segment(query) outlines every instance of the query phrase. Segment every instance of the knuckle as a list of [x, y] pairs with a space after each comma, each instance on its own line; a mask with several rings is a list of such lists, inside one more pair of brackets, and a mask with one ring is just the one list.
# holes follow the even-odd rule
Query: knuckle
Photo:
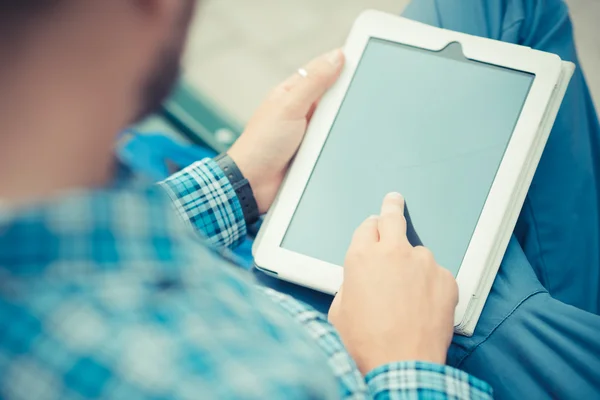
[[360, 252], [357, 248], [357, 246], [353, 244], [354, 245], [351, 245], [346, 254], [346, 263], [350, 263], [359, 256]]
[[289, 93], [291, 89], [290, 83], [284, 82], [271, 89], [267, 96], [267, 99], [275, 101], [277, 101], [281, 99], [286, 97]]
[[423, 262], [424, 262], [429, 265], [434, 265], [435, 263], [435, 259], [433, 253], [427, 248], [422, 246], [418, 246], [413, 249], [413, 250], [416, 257]]
[[288, 107], [294, 104], [295, 99], [294, 90], [298, 83], [291, 79], [289, 79], [276, 86], [268, 92], [267, 96], [267, 100], [280, 107]]
[[398, 207], [394, 207], [396, 208], [391, 209], [387, 214], [396, 219], [405, 219], [403, 209]]
[[404, 216], [403, 212], [397, 210], [394, 210], [386, 212], [380, 216], [381, 220], [385, 223], [402, 224], [406, 224], [406, 220]]
[[449, 280], [453, 282], [455, 281], [455, 279], [452, 273], [448, 270], [440, 266], [438, 266], [438, 270], [444, 280]]
[[451, 287], [451, 294], [452, 298], [455, 303], [458, 303], [459, 299], [459, 293], [458, 284], [453, 279]]
[[459, 293], [458, 286], [456, 282], [457, 281], [452, 281], [452, 284], [448, 286], [448, 295], [451, 302], [455, 305], [459, 302]]
[[458, 285], [455, 278], [451, 272], [446, 269], [442, 267], [438, 267], [438, 272], [440, 279], [440, 280], [444, 286], [454, 294], [458, 295]]
[[361, 241], [355, 241], [357, 242], [353, 242], [348, 250], [347, 254], [347, 258], [352, 260], [355, 259], [361, 259], [365, 257], [369, 250], [368, 251], [369, 248], [367, 244]]
[[401, 246], [400, 250], [400, 254], [402, 258], [408, 259], [412, 259], [413, 258], [412, 249], [410, 246]]
[[352, 241], [350, 246], [351, 248], [363, 246], [365, 241], [362, 238], [361, 226], [359, 226], [359, 228], [355, 230], [354, 235], [353, 233]]
[[390, 223], [390, 218], [389, 214], [381, 214], [379, 218], [379, 223], [380, 225], [384, 225]]
[[380, 249], [381, 254], [385, 257], [387, 258], [391, 258], [395, 257], [400, 254], [400, 248], [394, 244], [392, 243], [382, 243]]

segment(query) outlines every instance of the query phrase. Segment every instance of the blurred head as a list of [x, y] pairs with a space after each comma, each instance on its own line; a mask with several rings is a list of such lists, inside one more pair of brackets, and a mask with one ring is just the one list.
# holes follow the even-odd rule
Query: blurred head
[[174, 24], [162, 47], [157, 49], [158, 56], [150, 64], [150, 71], [140, 86], [140, 108], [136, 119], [140, 119], [156, 111], [168, 96], [176, 82], [180, 73], [182, 56], [185, 46], [188, 31], [194, 11], [196, 0], [176, 0], [182, 3], [179, 13], [175, 15]]
[[170, 92], [178, 76], [187, 33], [197, 0], [0, 0], [0, 198], [12, 198], [16, 201], [41, 198], [66, 188], [102, 186], [111, 181], [114, 171], [114, 147], [117, 134], [156, 109]]
[[[181, 58], [188, 29], [197, 0], [0, 0], [0, 57], [4, 65], [18, 65], [21, 70], [31, 67], [26, 61], [41, 60], [50, 69], [58, 67], [56, 62], [50, 62], [51, 58], [62, 58], [69, 63], [57, 64], [74, 79], [85, 74], [75, 68], [86, 69], [88, 78], [102, 82], [105, 87], [125, 83], [125, 88], [132, 89], [132, 122], [155, 110], [168, 95], [179, 75]], [[48, 70], [48, 77], [57, 78], [57, 71]], [[45, 50], [46, 59], [41, 58], [39, 52]], [[134, 83], [134, 87], [129, 88], [126, 82]]]

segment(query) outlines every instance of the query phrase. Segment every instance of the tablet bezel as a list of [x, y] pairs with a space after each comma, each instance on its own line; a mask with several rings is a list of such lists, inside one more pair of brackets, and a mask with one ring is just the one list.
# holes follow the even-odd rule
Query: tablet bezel
[[505, 218], [511, 202], [511, 195], [518, 184], [520, 171], [525, 167], [529, 153], [561, 73], [561, 60], [558, 56], [500, 42], [433, 27], [392, 15], [376, 11], [366, 11], [360, 15], [355, 23], [345, 46], [346, 65], [339, 80], [324, 97], [314, 115], [302, 144], [277, 197], [264, 223], [254, 248], [255, 263], [262, 270], [276, 274], [278, 278], [333, 295], [338, 291], [343, 279], [343, 269], [339, 266], [282, 248], [281, 244], [345, 96], [368, 43], [371, 37], [434, 51], [440, 51], [453, 42], [460, 42], [465, 58], [534, 74], [535, 78], [485, 204], [456, 279], [459, 287], [459, 300], [455, 315], [455, 326], [460, 325], [477, 290], [494, 250], [494, 242], [506, 232], [499, 232], [498, 227], [508, 226], [512, 229], [516, 220], [506, 224]]

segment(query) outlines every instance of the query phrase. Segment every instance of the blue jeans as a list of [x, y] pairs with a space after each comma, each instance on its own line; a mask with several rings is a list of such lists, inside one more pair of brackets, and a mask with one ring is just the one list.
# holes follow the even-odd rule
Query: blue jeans
[[[527, 199], [491, 294], [473, 338], [456, 337], [449, 354], [449, 362], [489, 382], [499, 398], [590, 398], [600, 396], [600, 237], [599, 206], [600, 168], [600, 127], [582, 70], [578, 68], [565, 99], [529, 192]], [[562, 58], [579, 64], [574, 43], [572, 26], [565, 3], [561, 0], [422, 0], [411, 3], [404, 16], [436, 26], [523, 45], [557, 54]]]
[[[449, 353], [447, 362], [491, 383], [498, 398], [594, 398], [600, 396], [600, 235], [599, 197], [600, 179], [600, 127], [582, 70], [578, 68], [572, 81], [534, 179], [514, 234], [474, 335], [470, 338], [456, 336]], [[562, 0], [414, 0], [405, 11], [405, 16], [431, 25], [527, 46], [558, 54], [562, 59], [574, 62], [579, 66], [567, 7]], [[330, 297], [258, 276], [264, 282], [326, 311], [331, 301]]]

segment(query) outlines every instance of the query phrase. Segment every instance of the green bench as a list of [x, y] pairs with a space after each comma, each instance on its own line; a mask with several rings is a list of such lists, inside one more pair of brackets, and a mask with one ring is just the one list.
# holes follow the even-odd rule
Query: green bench
[[219, 153], [226, 150], [242, 132], [242, 127], [209, 99], [191, 87], [182, 80], [177, 86], [171, 97], [162, 107], [160, 112], [144, 121], [134, 128], [137, 132], [146, 133], [162, 133], [180, 141], [187, 141], [197, 145], [209, 147]]

